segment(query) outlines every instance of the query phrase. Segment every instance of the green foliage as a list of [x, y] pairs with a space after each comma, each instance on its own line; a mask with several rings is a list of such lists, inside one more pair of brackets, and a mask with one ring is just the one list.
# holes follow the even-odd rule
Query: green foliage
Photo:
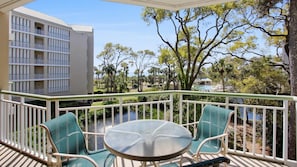
[[[97, 58], [101, 60], [102, 64], [98, 66], [102, 68], [100, 70], [96, 68], [95, 69], [97, 75], [99, 80], [99, 74], [105, 74], [105, 77], [101, 77], [105, 80], [105, 85], [108, 93], [109, 92], [123, 92], [127, 90], [127, 85], [128, 65], [129, 64], [124, 61], [127, 61], [130, 57], [132, 50], [131, 48], [120, 45], [121, 44], [106, 43], [106, 44], [103, 51], [97, 55]], [[122, 67], [122, 69], [119, 68]]]
[[288, 76], [283, 69], [278, 67], [271, 64], [271, 61], [280, 61], [272, 57], [268, 57], [266, 58], [253, 58], [251, 62], [249, 64], [245, 64], [244, 70], [241, 71], [243, 72], [241, 75], [246, 77], [241, 78], [241, 82], [237, 82], [237, 89], [241, 92], [251, 93], [274, 94], [287, 94], [289, 93], [289, 89]]
[[220, 60], [211, 67], [209, 71], [209, 77], [214, 81], [218, 81], [225, 82], [226, 87], [228, 85], [232, 87], [236, 92], [250, 93], [263, 94], [289, 94], [290, 88], [288, 81], [289, 77], [287, 73], [281, 67], [276, 65], [281, 63], [281, 60], [277, 57], [267, 56], [269, 57], [254, 57], [247, 61], [237, 58], [227, 57]]
[[219, 61], [214, 63], [211, 68], [213, 73], [212, 74], [214, 78], [220, 78], [223, 88], [223, 91], [225, 91], [225, 82], [227, 82], [229, 77], [233, 75], [231, 75], [233, 71], [233, 66], [230, 61], [229, 63], [225, 62], [225, 59], [220, 59]]
[[[232, 50], [233, 50], [249, 42], [248, 39], [246, 42], [241, 40], [245, 29], [247, 26], [246, 22], [241, 22], [243, 9], [246, 4], [231, 2], [223, 4], [206, 7], [200, 7], [178, 11], [172, 11], [150, 8], [145, 8], [142, 14], [143, 20], [149, 24], [153, 23], [156, 27], [157, 34], [166, 46], [160, 50], [160, 55], [159, 62], [173, 64], [182, 90], [183, 89], [190, 90], [194, 81], [198, 76], [204, 65], [208, 64], [211, 56], [216, 56], [219, 50], [226, 49], [234, 43], [237, 42]], [[166, 25], [166, 30], [171, 31], [175, 36], [174, 40], [167, 40], [166, 35], [162, 33], [162, 24]]]
[[131, 53], [132, 63], [136, 68], [135, 72], [137, 76], [137, 82], [138, 88], [137, 86], [138, 92], [142, 92], [143, 90], [144, 74], [143, 74], [145, 69], [147, 69], [151, 64], [152, 66], [152, 59], [155, 55], [156, 54], [152, 51], [148, 50], [142, 50], [135, 52]]

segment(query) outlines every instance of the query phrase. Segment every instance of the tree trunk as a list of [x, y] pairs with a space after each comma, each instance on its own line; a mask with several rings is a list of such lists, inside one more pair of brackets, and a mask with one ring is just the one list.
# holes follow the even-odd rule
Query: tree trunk
[[[291, 0], [290, 2], [289, 15], [290, 13], [289, 28], [288, 32], [289, 40], [289, 49], [290, 75], [291, 91], [291, 95], [293, 96], [297, 96], [297, 27], [296, 29], [297, 21], [297, 1], [295, 0]], [[296, 120], [295, 122], [296, 116], [296, 108], [295, 103], [291, 103], [290, 107], [289, 120], [289, 138], [288, 145], [289, 159], [296, 159]]]

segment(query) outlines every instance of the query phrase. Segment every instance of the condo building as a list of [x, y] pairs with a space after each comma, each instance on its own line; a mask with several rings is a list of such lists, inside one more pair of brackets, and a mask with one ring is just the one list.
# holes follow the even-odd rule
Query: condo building
[[93, 53], [94, 37], [93, 28], [89, 26], [69, 25], [58, 19], [24, 7], [20, 7], [11, 11], [10, 18], [10, 34], [9, 38], [10, 42], [9, 49], [9, 73], [10, 87], [12, 91], [49, 95], [58, 95], [89, 94], [93, 92]]

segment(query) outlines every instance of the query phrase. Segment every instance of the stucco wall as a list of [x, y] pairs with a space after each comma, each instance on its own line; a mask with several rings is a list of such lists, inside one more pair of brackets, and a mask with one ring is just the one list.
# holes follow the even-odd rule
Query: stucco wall
[[0, 68], [1, 66], [0, 75], [0, 89], [3, 90], [8, 90], [8, 71], [9, 67], [8, 63], [9, 47], [9, 13], [1, 13], [0, 11], [0, 38]]
[[70, 93], [73, 94], [85, 94], [92, 93], [93, 91], [93, 32], [92, 32], [71, 31], [70, 38], [70, 51], [71, 49], [70, 58]]

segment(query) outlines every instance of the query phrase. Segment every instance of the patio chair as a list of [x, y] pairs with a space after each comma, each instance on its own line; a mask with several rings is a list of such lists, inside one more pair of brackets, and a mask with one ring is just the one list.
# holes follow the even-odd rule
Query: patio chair
[[199, 121], [197, 125], [196, 131], [196, 135], [192, 141], [191, 147], [190, 148], [189, 153], [193, 156], [194, 160], [198, 161], [199, 158], [201, 153], [208, 153], [217, 154], [221, 152], [222, 151], [224, 156], [226, 155], [227, 151], [227, 150], [226, 146], [224, 142], [224, 138], [228, 135], [226, 132], [229, 123], [232, 115], [233, 115], [234, 111], [227, 109], [211, 105], [206, 105], [203, 109], [203, 111]]
[[69, 112], [70, 113], [65, 114], [61, 116], [48, 121], [40, 125], [42, 127], [46, 130], [49, 139], [52, 145], [53, 152], [52, 155], [56, 157], [58, 166], [73, 166], [77, 167], [81, 166], [84, 167], [90, 166], [103, 167], [108, 167], [112, 165], [114, 160], [115, 156], [108, 151], [104, 149], [96, 151], [91, 152], [87, 150], [83, 133], [77, 122], [77, 120], [74, 114]]

